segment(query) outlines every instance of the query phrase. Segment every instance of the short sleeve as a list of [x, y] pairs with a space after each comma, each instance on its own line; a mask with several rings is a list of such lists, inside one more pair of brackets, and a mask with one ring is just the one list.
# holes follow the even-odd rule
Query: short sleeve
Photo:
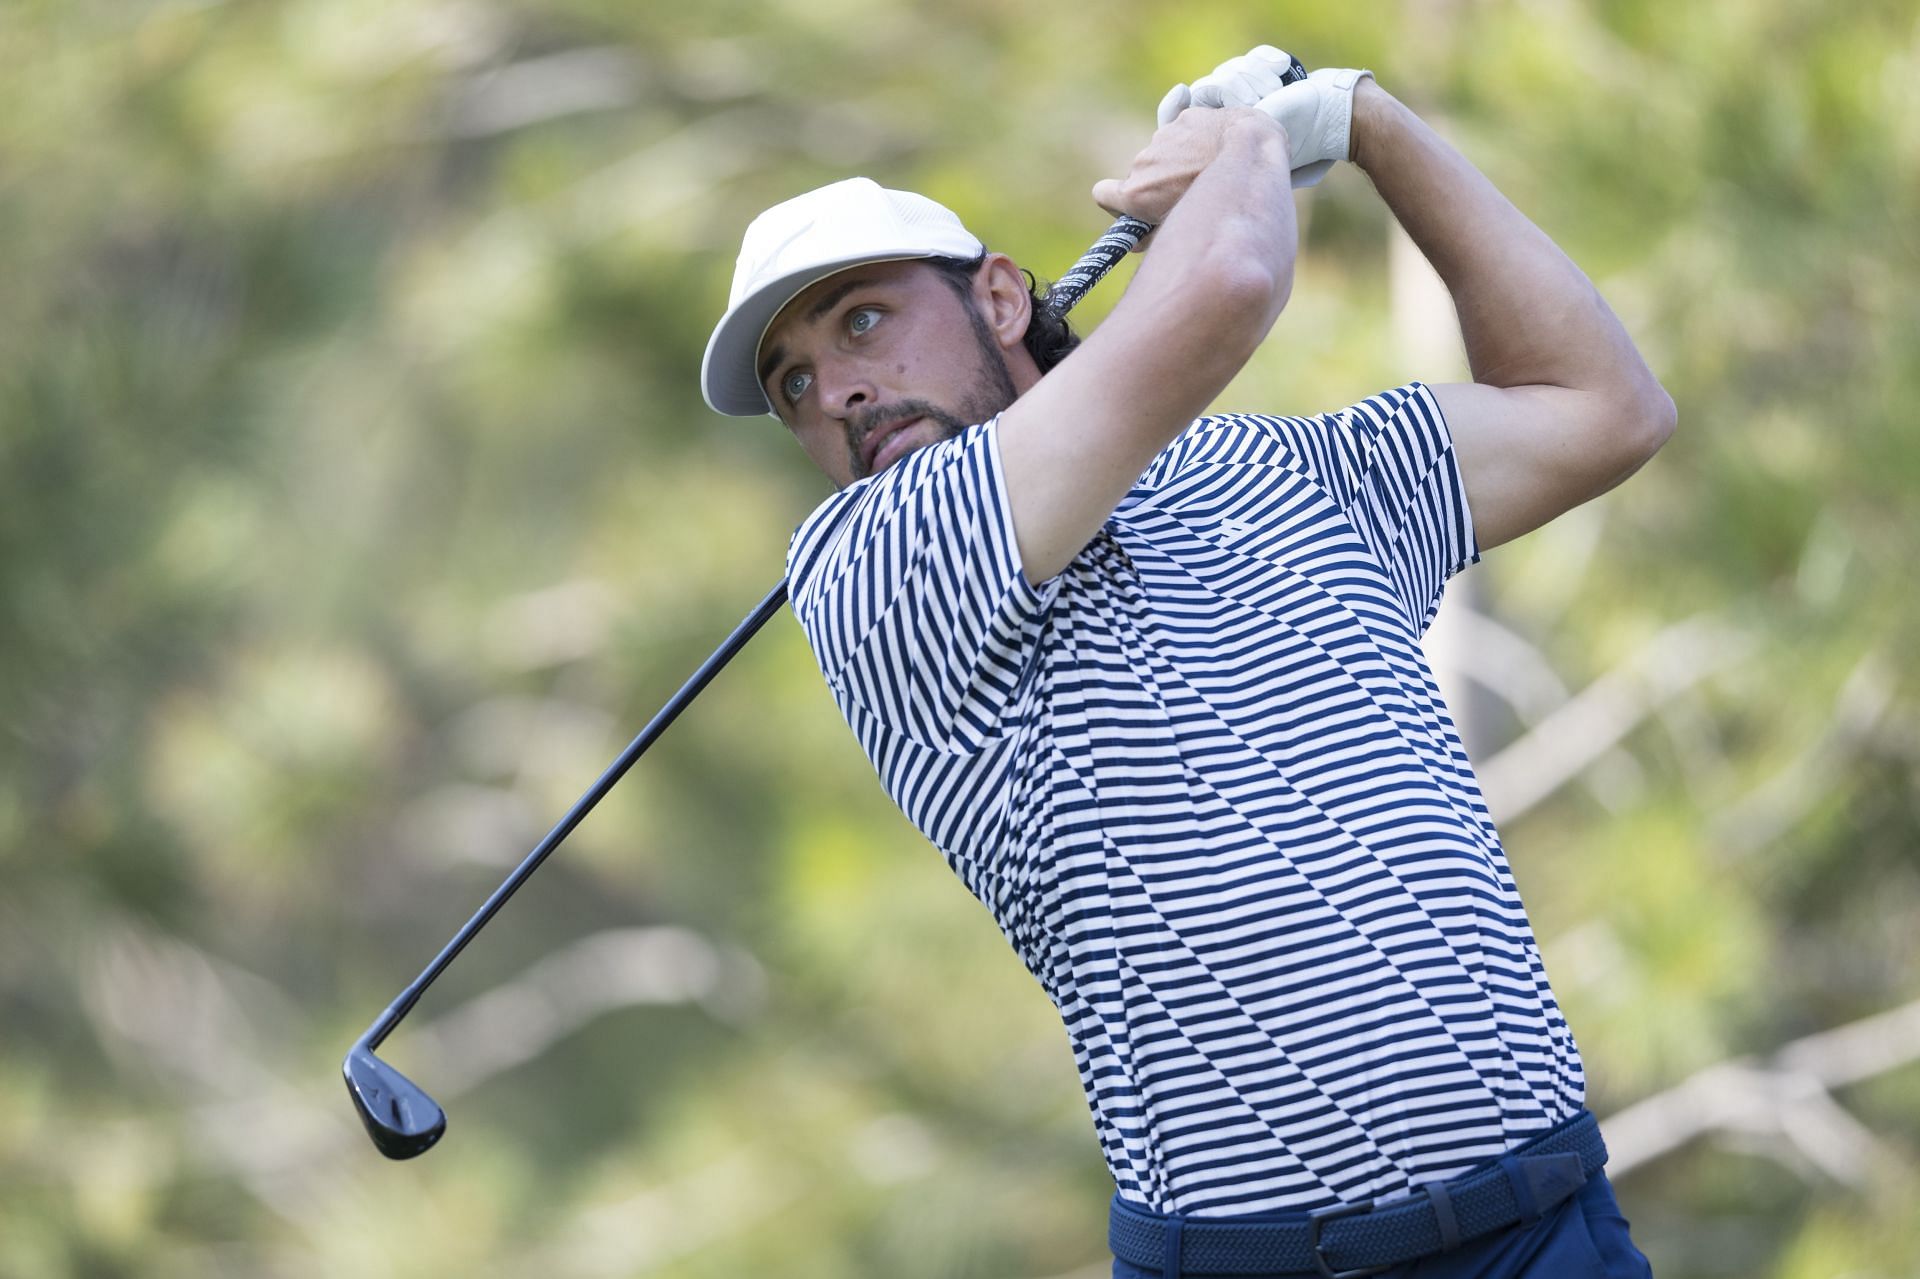
[[1024, 576], [1005, 492], [995, 420], [918, 451], [876, 476], [850, 486], [821, 505], [797, 530], [789, 547], [788, 570], [792, 606], [834, 696], [850, 720], [855, 706], [888, 729], [938, 751], [973, 754], [1009, 731], [1020, 691], [1029, 679], [1059, 578], [1035, 587]]
[[1388, 572], [1415, 636], [1423, 634], [1436, 613], [1446, 579], [1478, 559], [1464, 485], [1450, 434], [1437, 401], [1426, 385], [1415, 383], [1380, 394], [1322, 418], [1342, 464], [1331, 478], [1355, 527]]

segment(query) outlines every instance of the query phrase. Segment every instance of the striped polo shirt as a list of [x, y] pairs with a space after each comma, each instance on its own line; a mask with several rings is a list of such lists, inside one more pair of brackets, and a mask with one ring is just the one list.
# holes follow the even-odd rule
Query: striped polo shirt
[[1583, 1104], [1584, 1076], [1487, 809], [1419, 645], [1449, 575], [1478, 558], [1452, 441], [1431, 390], [1416, 383], [1319, 417], [1217, 416], [1198, 419], [1155, 459], [1093, 539], [1061, 573], [1036, 585], [1022, 574], [993, 420], [916, 453], [829, 498], [797, 530], [788, 553], [793, 606], [836, 700], [890, 795], [988, 910], [1063, 1017], [1105, 1156], [1120, 1194], [1160, 1212], [1223, 1214], [1314, 1208], [1404, 1193], [1416, 1183], [1450, 1177], [1574, 1115]]

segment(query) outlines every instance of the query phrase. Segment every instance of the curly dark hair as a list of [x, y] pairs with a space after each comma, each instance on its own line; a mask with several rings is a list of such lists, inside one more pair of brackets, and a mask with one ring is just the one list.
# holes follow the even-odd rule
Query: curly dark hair
[[[1023, 343], [1043, 375], [1069, 355], [1082, 339], [1072, 330], [1064, 316], [1054, 317], [1046, 307], [1047, 289], [1030, 272], [1022, 269], [1034, 302]], [[965, 303], [972, 305], [971, 285], [987, 255], [983, 253], [969, 260], [952, 257], [937, 257], [927, 260]]]

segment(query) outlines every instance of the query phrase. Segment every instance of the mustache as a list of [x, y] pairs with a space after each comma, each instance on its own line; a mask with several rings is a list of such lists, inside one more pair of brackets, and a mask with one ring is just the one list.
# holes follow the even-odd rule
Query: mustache
[[924, 400], [909, 400], [875, 408], [850, 420], [852, 445], [857, 452], [878, 429], [916, 417], [926, 417], [941, 421], [948, 420], [949, 416]]

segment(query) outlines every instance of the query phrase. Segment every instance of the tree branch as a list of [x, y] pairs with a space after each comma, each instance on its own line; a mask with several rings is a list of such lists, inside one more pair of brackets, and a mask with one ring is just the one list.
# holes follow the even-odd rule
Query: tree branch
[[[1446, 647], [1446, 657], [1453, 671], [1503, 700], [1527, 731], [1566, 705], [1572, 694], [1541, 650], [1514, 630], [1454, 597], [1447, 603], [1445, 617], [1455, 629], [1455, 641]], [[1636, 758], [1622, 749], [1610, 748], [1597, 757], [1581, 775], [1589, 793], [1608, 810], [1619, 810], [1623, 792], [1636, 793], [1644, 776]]]
[[1708, 828], [1716, 845], [1742, 853], [1763, 847], [1791, 828], [1814, 805], [1833, 791], [1847, 767], [1874, 734], [1898, 692], [1897, 683], [1878, 651], [1866, 654], [1850, 672], [1836, 697], [1828, 728], [1789, 763], [1741, 799], [1714, 816]]
[[1482, 790], [1497, 822], [1503, 824], [1526, 813], [1598, 760], [1661, 704], [1744, 657], [1753, 648], [1751, 638], [1711, 618], [1698, 617], [1664, 628], [1623, 664], [1602, 675], [1478, 769]]
[[1705, 1068], [1679, 1084], [1629, 1106], [1603, 1121], [1611, 1175], [1619, 1176], [1707, 1134], [1717, 1132], [1770, 1139], [1777, 1156], [1783, 1147], [1835, 1179], [1856, 1187], [1867, 1183], [1875, 1160], [1887, 1154], [1873, 1134], [1834, 1100], [1830, 1091], [1920, 1061], [1920, 999], [1898, 1008], [1792, 1041], [1763, 1060], [1737, 1058]]

